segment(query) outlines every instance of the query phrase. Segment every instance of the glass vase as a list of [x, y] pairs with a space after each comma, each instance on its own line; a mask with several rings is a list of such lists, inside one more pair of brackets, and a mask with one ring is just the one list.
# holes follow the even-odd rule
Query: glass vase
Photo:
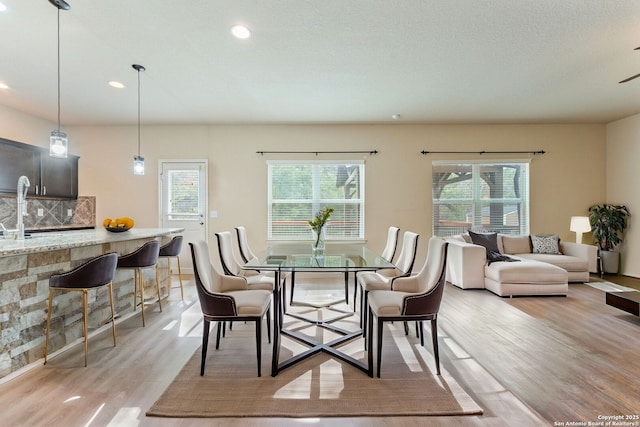
[[312, 230], [313, 235], [312, 250], [312, 254], [315, 256], [323, 256], [325, 249], [325, 233], [324, 226], [318, 230]]

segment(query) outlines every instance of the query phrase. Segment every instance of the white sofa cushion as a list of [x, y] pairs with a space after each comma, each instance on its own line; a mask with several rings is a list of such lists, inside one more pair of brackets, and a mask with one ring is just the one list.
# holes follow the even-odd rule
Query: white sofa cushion
[[502, 241], [503, 253], [512, 255], [517, 254], [526, 253], [530, 253], [532, 252], [530, 239], [528, 235], [520, 235], [516, 236], [506, 235], [500, 235], [500, 240]]
[[566, 284], [568, 281], [568, 275], [567, 271], [554, 265], [535, 261], [529, 261], [524, 259], [520, 262], [507, 263], [501, 262], [493, 263], [485, 267], [485, 277], [495, 282], [517, 284], [534, 284], [538, 285], [553, 284]]
[[531, 253], [527, 254], [517, 254], [518, 257], [530, 260], [540, 261], [560, 267], [569, 272], [582, 271], [588, 271], [589, 264], [586, 259], [565, 255], [542, 254], [536, 253]]

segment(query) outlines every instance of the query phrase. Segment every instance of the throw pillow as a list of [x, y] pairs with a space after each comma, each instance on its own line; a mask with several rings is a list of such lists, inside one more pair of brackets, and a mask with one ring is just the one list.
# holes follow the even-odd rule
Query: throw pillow
[[533, 253], [544, 254], [561, 254], [559, 247], [559, 235], [554, 235], [546, 236], [530, 235], [533, 248]]
[[476, 233], [469, 230], [469, 235], [471, 239], [473, 244], [479, 245], [485, 247], [487, 254], [488, 259], [491, 252], [499, 253], [497, 238], [497, 233]]

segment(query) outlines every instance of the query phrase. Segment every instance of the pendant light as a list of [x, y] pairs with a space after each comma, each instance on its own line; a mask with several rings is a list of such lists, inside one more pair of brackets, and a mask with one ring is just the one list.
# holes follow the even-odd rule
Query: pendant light
[[57, 129], [51, 132], [50, 139], [50, 157], [68, 158], [68, 142], [67, 135], [60, 131], [60, 104], [60, 53], [60, 10], [70, 10], [70, 5], [63, 0], [50, 0], [48, 1], [58, 9], [57, 33], [57, 91], [58, 89], [57, 100], [58, 111], [57, 113], [58, 125]]
[[134, 156], [133, 167], [133, 171], [134, 175], [144, 175], [145, 169], [144, 158], [140, 154], [140, 90], [140, 73], [145, 71], [145, 67], [136, 63], [131, 66], [137, 71], [138, 75], [138, 116], [137, 120], [138, 138], [138, 155]]

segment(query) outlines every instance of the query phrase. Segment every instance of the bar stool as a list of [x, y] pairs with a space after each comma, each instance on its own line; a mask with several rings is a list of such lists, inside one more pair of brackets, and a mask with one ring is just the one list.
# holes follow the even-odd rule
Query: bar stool
[[[135, 251], [125, 255], [118, 257], [117, 267], [124, 269], [134, 269], [134, 303], [133, 307], [135, 312], [137, 305], [138, 288], [140, 294], [142, 318], [143, 326], [145, 326], [144, 305], [144, 282], [143, 269], [156, 266], [159, 254], [160, 243], [156, 240], [152, 240], [147, 242]], [[160, 288], [157, 270], [156, 268], [156, 285], [159, 309], [162, 311]]]
[[[171, 277], [171, 258], [175, 258], [177, 260], [179, 281], [180, 283], [181, 295], [181, 299], [184, 300], [184, 293], [182, 280], [181, 275], [181, 268], [179, 256], [182, 248], [183, 236], [175, 236], [171, 241], [160, 247], [159, 252], [159, 258], [167, 258], [167, 266], [169, 278]], [[168, 289], [168, 293], [170, 296], [171, 288], [171, 279], [170, 281]]]
[[88, 328], [87, 324], [88, 298], [88, 290], [94, 288], [108, 286], [110, 302], [112, 330], [114, 346], [116, 346], [116, 341], [113, 296], [113, 287], [112, 283], [115, 274], [118, 257], [116, 253], [107, 253], [90, 260], [70, 271], [52, 275], [49, 280], [49, 292], [48, 309], [44, 355], [44, 364], [47, 363], [51, 317], [54, 291], [78, 291], [82, 292], [82, 300], [83, 308], [82, 313], [85, 354], [85, 368], [87, 365], [88, 343]]

